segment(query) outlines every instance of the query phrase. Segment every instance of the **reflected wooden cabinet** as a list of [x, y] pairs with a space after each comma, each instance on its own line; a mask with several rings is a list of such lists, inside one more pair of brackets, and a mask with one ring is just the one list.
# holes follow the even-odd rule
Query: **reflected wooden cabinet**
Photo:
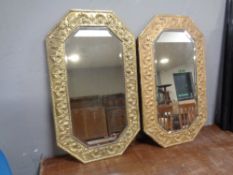
[[124, 94], [114, 94], [112, 95], [84, 97], [71, 99], [72, 119], [73, 129], [73, 134], [78, 138], [83, 141], [90, 141], [96, 139], [107, 139], [107, 137], [114, 137], [120, 133], [125, 127], [126, 123], [126, 118], [125, 105]]
[[[105, 112], [103, 107], [87, 107], [83, 108], [75, 109], [72, 110], [72, 114], [73, 118], [71, 119], [73, 120], [72, 122], [76, 129], [73, 130], [73, 134], [78, 138], [83, 141], [86, 141], [94, 139], [107, 137], [108, 135], [106, 120]], [[93, 127], [93, 126], [97, 126], [98, 127]]]
[[113, 135], [112, 134], [121, 132], [125, 127], [126, 125], [125, 104], [125, 98], [123, 94], [114, 94], [116, 95], [111, 95], [103, 96], [103, 105], [105, 106], [105, 110], [107, 118], [108, 128], [109, 135]]
[[109, 135], [113, 135], [112, 134], [121, 132], [125, 127], [126, 122], [125, 119], [125, 108], [120, 106], [116, 106], [118, 107], [114, 107], [106, 109], [107, 120], [108, 124], [108, 129]]

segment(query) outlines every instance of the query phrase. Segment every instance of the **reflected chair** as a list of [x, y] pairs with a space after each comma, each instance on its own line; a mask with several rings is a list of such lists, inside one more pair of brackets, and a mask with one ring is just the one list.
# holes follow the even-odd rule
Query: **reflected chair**
[[173, 130], [173, 125], [172, 121], [173, 123], [172, 114], [172, 105], [158, 105], [158, 119], [159, 123], [164, 129], [169, 130]]
[[187, 103], [179, 104], [179, 113], [182, 123], [182, 128], [185, 128], [190, 126], [192, 122], [195, 118], [195, 103], [191, 102], [193, 103]]
[[166, 89], [172, 85], [170, 84], [163, 84], [165, 85], [160, 85], [156, 86], [158, 87], [158, 93], [160, 98], [159, 102], [160, 100], [160, 104], [170, 104], [171, 102], [170, 94], [168, 90]]

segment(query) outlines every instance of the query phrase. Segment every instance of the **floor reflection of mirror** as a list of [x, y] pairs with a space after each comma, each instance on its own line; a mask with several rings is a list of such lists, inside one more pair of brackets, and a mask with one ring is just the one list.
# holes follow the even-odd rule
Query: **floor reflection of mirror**
[[169, 131], [177, 130], [182, 129], [189, 127], [194, 120], [196, 115], [196, 104], [195, 100], [186, 100], [184, 101], [179, 101], [181, 102], [174, 101], [168, 104], [159, 104], [158, 107], [158, 118], [160, 126]]
[[76, 137], [88, 145], [91, 146], [108, 143], [116, 140], [120, 134], [126, 126], [125, 100], [124, 94], [120, 93], [116, 94], [97, 96], [92, 96], [73, 98], [71, 100], [72, 121], [73, 129], [73, 133], [75, 137]]

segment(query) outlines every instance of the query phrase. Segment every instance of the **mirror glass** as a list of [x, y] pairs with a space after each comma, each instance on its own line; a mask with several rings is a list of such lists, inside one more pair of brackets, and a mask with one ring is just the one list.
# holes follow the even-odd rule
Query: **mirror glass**
[[93, 27], [90, 26], [86, 27], [81, 27], [66, 40], [65, 47], [66, 56], [65, 58], [67, 70], [68, 83], [68, 87], [70, 102], [72, 121], [72, 130], [74, 137], [83, 143], [88, 146], [93, 146], [100, 145], [115, 141], [123, 131], [127, 124], [125, 101], [125, 86], [124, 77], [123, 54], [123, 48], [122, 43], [107, 27]]
[[197, 97], [196, 82], [195, 45], [193, 40], [187, 31], [183, 30], [165, 30], [159, 35], [154, 44], [154, 65], [156, 69], [156, 76], [155, 74], [157, 97], [158, 121], [161, 127], [170, 132], [177, 131], [189, 127], [194, 120], [197, 115]]

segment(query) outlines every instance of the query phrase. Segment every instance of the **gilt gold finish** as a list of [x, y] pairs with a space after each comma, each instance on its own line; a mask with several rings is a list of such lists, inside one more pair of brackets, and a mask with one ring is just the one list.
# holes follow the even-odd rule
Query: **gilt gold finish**
[[[153, 19], [140, 35], [139, 38], [140, 72], [141, 76], [142, 109], [143, 111], [143, 128], [146, 133], [155, 141], [163, 147], [168, 147], [174, 145], [179, 144], [193, 140], [205, 123], [207, 116], [206, 88], [206, 72], [205, 63], [204, 42], [203, 35], [193, 23], [189, 17], [179, 16], [158, 16]], [[196, 52], [197, 87], [198, 95], [197, 94], [198, 102], [198, 114], [192, 124], [188, 128], [180, 130], [176, 132], [170, 132], [164, 129], [159, 125], [157, 117], [158, 112], [157, 108], [156, 91], [156, 85], [155, 76], [156, 68], [154, 65], [154, 43], [160, 34], [166, 30], [184, 30], [188, 32], [191, 36], [194, 41]]]
[[[139, 119], [137, 77], [135, 42], [134, 37], [127, 29], [121, 21], [117, 18], [113, 12], [109, 11], [98, 11], [70, 10], [65, 16], [46, 38], [47, 54], [49, 69], [52, 99], [53, 103], [53, 109], [55, 125], [57, 145], [64, 150], [84, 163], [90, 162], [115, 156], [123, 154], [123, 153], [135, 137], [140, 128]], [[115, 142], [105, 144], [100, 146], [88, 147], [82, 143], [72, 135], [71, 113], [67, 83], [67, 72], [65, 62], [65, 50], [64, 44], [67, 38], [76, 30], [80, 27], [84, 27], [87, 26], [94, 26], [106, 27], [117, 36], [122, 43], [123, 47], [124, 72], [125, 80], [126, 108], [128, 124], [123, 132]]]

